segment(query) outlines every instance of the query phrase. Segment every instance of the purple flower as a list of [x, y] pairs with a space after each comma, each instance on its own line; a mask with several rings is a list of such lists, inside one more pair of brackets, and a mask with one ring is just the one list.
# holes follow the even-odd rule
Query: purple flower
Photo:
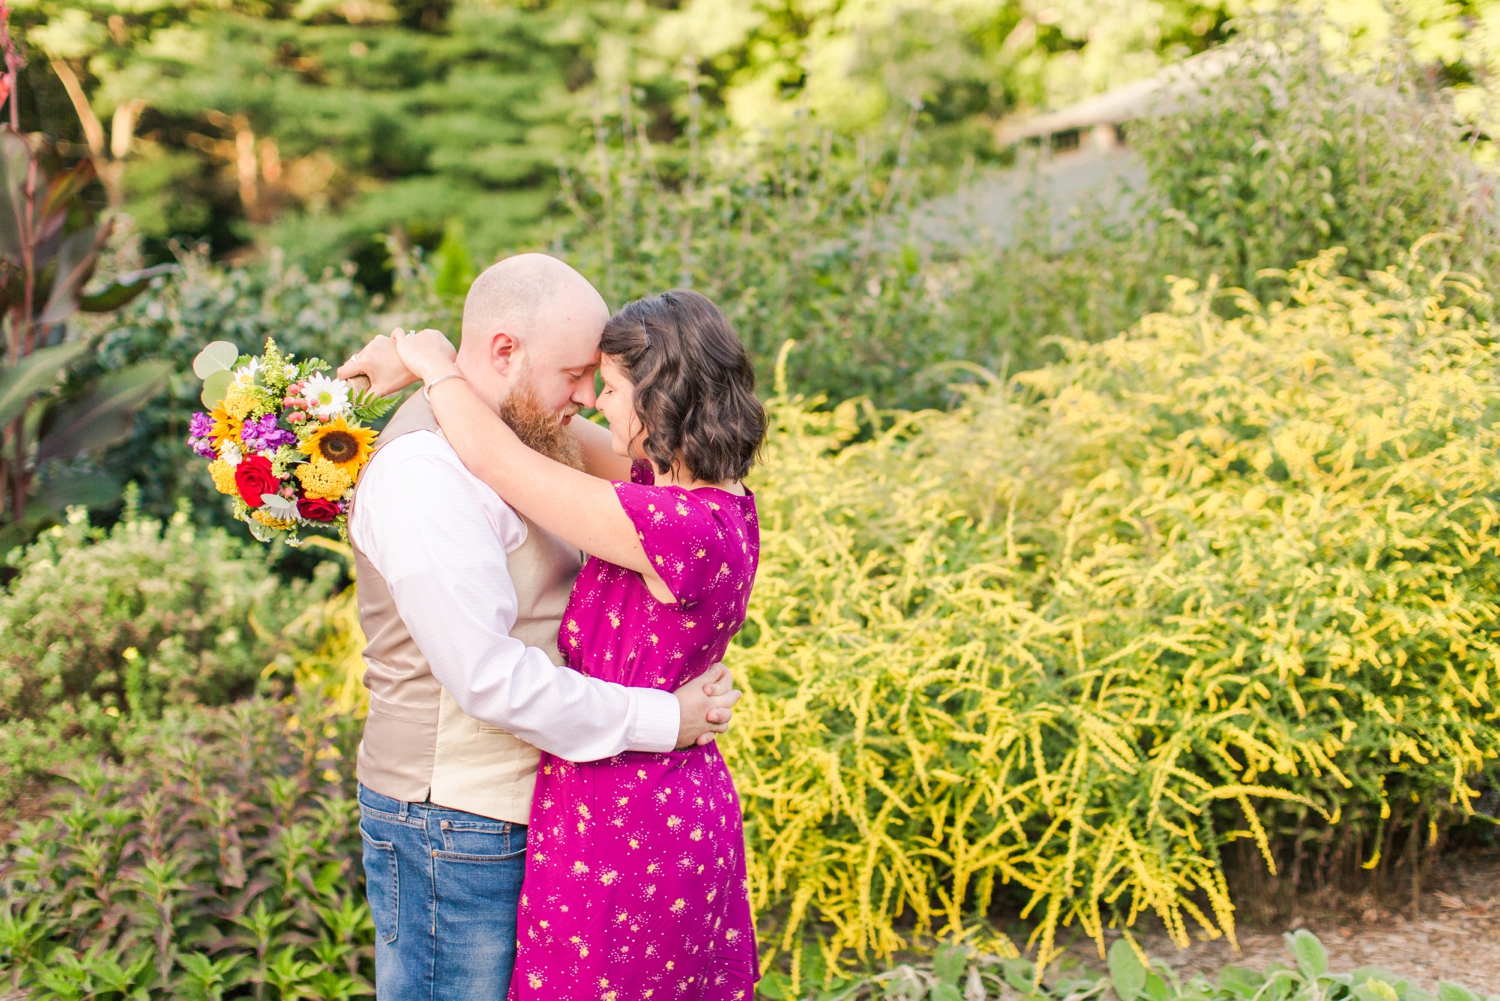
[[204, 437], [190, 437], [187, 442], [193, 450], [201, 457], [213, 459], [218, 457], [212, 443], [211, 439]]
[[190, 437], [195, 438], [209, 438], [214, 422], [208, 413], [199, 412], [193, 414], [190, 423]]
[[282, 445], [293, 445], [297, 440], [295, 434], [278, 428], [276, 415], [266, 415], [258, 419], [244, 422], [241, 438], [252, 451], [271, 451]]

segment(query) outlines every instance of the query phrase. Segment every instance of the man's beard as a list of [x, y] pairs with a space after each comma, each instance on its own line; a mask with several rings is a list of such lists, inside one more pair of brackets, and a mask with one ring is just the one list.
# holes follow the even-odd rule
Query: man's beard
[[540, 402], [527, 372], [500, 405], [498, 414], [526, 446], [554, 460], [580, 470], [584, 468], [582, 445], [560, 421], [559, 414], [545, 408]]

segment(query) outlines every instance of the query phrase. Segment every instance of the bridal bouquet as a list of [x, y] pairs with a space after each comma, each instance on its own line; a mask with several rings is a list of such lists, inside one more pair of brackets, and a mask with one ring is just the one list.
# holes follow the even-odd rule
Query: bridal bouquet
[[341, 539], [347, 540], [347, 511], [354, 483], [371, 454], [377, 431], [364, 425], [386, 414], [397, 400], [355, 390], [348, 382], [329, 376], [330, 364], [315, 358], [299, 362], [284, 353], [268, 337], [262, 355], [242, 359], [233, 343], [218, 340], [206, 346], [194, 361], [194, 373], [205, 381], [201, 399], [207, 411], [192, 415], [188, 443], [207, 463], [216, 490], [234, 498], [235, 513], [263, 543], [283, 535], [291, 546], [300, 544], [299, 532], [305, 527], [336, 528]]

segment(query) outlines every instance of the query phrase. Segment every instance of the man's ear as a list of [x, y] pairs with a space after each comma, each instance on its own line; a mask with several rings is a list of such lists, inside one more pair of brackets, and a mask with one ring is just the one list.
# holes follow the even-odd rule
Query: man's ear
[[513, 366], [519, 362], [520, 343], [512, 334], [502, 331], [492, 335], [489, 345], [488, 360], [496, 372], [502, 376], [508, 376]]

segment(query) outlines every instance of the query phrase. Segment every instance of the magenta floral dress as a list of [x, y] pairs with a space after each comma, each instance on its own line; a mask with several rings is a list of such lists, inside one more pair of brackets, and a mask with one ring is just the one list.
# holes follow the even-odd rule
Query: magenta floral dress
[[[542, 753], [530, 821], [527, 867], [519, 905], [517, 962], [510, 988], [511, 1001], [751, 1001], [758, 972], [739, 799], [716, 743], [675, 753], [632, 752], [579, 765]], [[665, 605], [650, 593], [639, 573], [591, 558], [574, 584], [558, 643], [570, 667], [587, 675], [627, 685], [673, 691], [717, 662], [744, 621], [758, 560], [759, 538], [754, 499], [711, 488], [657, 487], [648, 464], [636, 463], [630, 484], [616, 483], [617, 495], [637, 529], [646, 553], [679, 602]]]

